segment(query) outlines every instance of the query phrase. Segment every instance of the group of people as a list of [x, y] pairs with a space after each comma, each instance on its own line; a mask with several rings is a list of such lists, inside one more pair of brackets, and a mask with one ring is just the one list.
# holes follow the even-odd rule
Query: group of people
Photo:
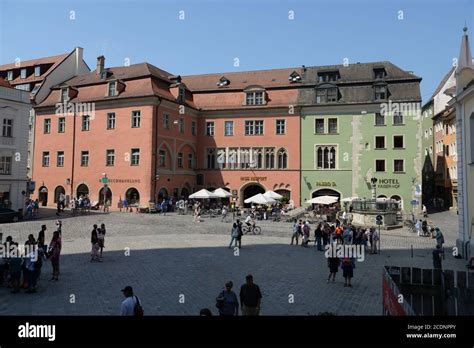
[[94, 224], [91, 233], [91, 257], [90, 262], [102, 262], [103, 254], [103, 250], [105, 246], [105, 242], [106, 228], [103, 222], [99, 228], [97, 224]]
[[35, 217], [38, 215], [39, 209], [39, 199], [34, 200], [29, 198], [25, 200], [25, 209], [26, 213], [25, 217], [26, 219], [30, 219]]
[[0, 285], [6, 284], [7, 287], [12, 289], [11, 293], [19, 293], [20, 289], [24, 289], [26, 293], [33, 293], [37, 292], [37, 284], [40, 277], [43, 264], [46, 260], [50, 260], [53, 271], [50, 281], [59, 281], [59, 263], [62, 245], [61, 240], [61, 231], [62, 225], [61, 221], [56, 221], [56, 229], [49, 244], [45, 244], [47, 227], [42, 225], [37, 237], [32, 234], [28, 235], [28, 239], [21, 248], [19, 243], [13, 240], [13, 236], [8, 236], [3, 244], [6, 255], [3, 255], [2, 262], [0, 265]]

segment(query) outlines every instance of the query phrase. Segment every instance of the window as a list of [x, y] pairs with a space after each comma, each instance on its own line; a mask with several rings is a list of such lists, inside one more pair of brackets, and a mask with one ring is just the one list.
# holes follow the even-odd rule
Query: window
[[184, 118], [180, 118], [179, 121], [179, 131], [180, 133], [184, 133], [185, 131], [185, 122]]
[[375, 139], [375, 148], [378, 149], [385, 149], [385, 136], [376, 136]]
[[51, 119], [45, 119], [44, 122], [44, 134], [50, 134], [51, 130]]
[[428, 139], [428, 130], [425, 130], [424, 135], [425, 139]]
[[316, 119], [315, 122], [315, 133], [318, 134], [324, 134], [325, 130], [324, 127], [324, 123], [325, 123], [324, 119]]
[[49, 152], [43, 152], [42, 157], [42, 166], [45, 167], [49, 167], [50, 161], [50, 156]]
[[69, 98], [68, 88], [62, 88], [61, 91], [61, 101], [63, 102], [68, 100]]
[[134, 166], [138, 166], [140, 161], [140, 149], [136, 148], [132, 149], [131, 150], [131, 165]]
[[87, 167], [89, 163], [89, 151], [81, 151], [81, 166], [83, 167]]
[[287, 163], [288, 157], [286, 149], [283, 148], [278, 151], [278, 169], [286, 169], [287, 167]]
[[328, 130], [329, 134], [337, 134], [338, 132], [338, 120], [335, 118], [332, 118], [328, 119]]
[[393, 137], [393, 147], [396, 149], [403, 149], [404, 147], [404, 137], [401, 135], [397, 135]]
[[12, 156], [1, 156], [0, 159], [0, 175], [10, 175], [11, 173]]
[[20, 90], [29, 91], [30, 91], [30, 84], [27, 83], [27, 84], [16, 85], [15, 88]]
[[233, 128], [234, 124], [233, 121], [225, 121], [225, 136], [233, 136]]
[[193, 136], [196, 136], [197, 132], [196, 122], [194, 121], [192, 121], [191, 126], [191, 132]]
[[319, 72], [318, 75], [318, 81], [321, 82], [334, 82], [340, 79], [340, 76], [339, 71], [327, 71], [325, 72]]
[[429, 131], [429, 136], [432, 136], [433, 132], [433, 130], [430, 126]]
[[338, 90], [335, 86], [330, 88], [321, 88], [317, 89], [316, 94], [316, 103], [319, 104], [330, 103], [337, 102], [338, 98]]
[[336, 169], [336, 146], [332, 145], [319, 145], [315, 147], [316, 157], [315, 161], [316, 163], [316, 169]]
[[169, 129], [170, 127], [170, 118], [169, 114], [165, 113], [163, 115], [163, 128], [165, 129]]
[[263, 135], [264, 129], [264, 125], [263, 120], [258, 120], [260, 121], [245, 121], [245, 135]]
[[188, 167], [189, 169], [193, 169], [194, 167], [194, 158], [193, 154], [189, 153], [191, 154], [188, 154]]
[[111, 81], [113, 82], [109, 82], [108, 87], [108, 95], [109, 97], [116, 96], [117, 94], [117, 82], [115, 81]]
[[82, 118], [82, 131], [89, 131], [90, 129], [90, 116], [88, 115], [83, 115]]
[[166, 151], [164, 150], [159, 150], [159, 166], [161, 167], [165, 167], [166, 165]]
[[112, 130], [110, 129], [115, 129], [116, 118], [115, 113], [108, 113], [107, 116], [107, 129]]
[[3, 121], [3, 125], [2, 136], [5, 137], [12, 137], [13, 135], [13, 119], [4, 119]]
[[138, 128], [140, 127], [141, 119], [141, 112], [139, 111], [132, 111], [131, 127], [134, 128]]
[[385, 68], [374, 68], [374, 75], [375, 79], [380, 79], [385, 78], [387, 74]]
[[58, 120], [58, 133], [64, 133], [65, 131], [65, 123], [66, 121], [64, 117], [60, 117]]
[[275, 152], [274, 148], [266, 148], [265, 151], [265, 167], [268, 169], [273, 169], [275, 166]]
[[376, 160], [376, 172], [385, 172], [385, 160]]
[[216, 163], [216, 154], [215, 149], [209, 148], [208, 147], [206, 155], [207, 165], [207, 169], [215, 169]]
[[380, 113], [376, 113], [375, 116], [375, 125], [379, 126], [384, 125], [385, 125], [385, 115], [384, 115]]
[[63, 167], [64, 165], [64, 151], [58, 151], [57, 154], [57, 167]]
[[286, 133], [286, 121], [284, 120], [276, 120], [276, 134], [278, 135], [282, 135]]
[[264, 93], [263, 91], [260, 91], [256, 92], [247, 92], [246, 95], [246, 105], [263, 105], [264, 103]]
[[178, 153], [177, 158], [177, 167], [179, 168], [183, 168], [183, 153], [179, 152], [181, 153]]
[[394, 171], [395, 173], [399, 173], [404, 172], [404, 160], [402, 159], [395, 159], [394, 162]]
[[386, 87], [387, 86], [375, 86], [375, 100], [384, 100], [387, 98]]
[[12, 81], [13, 79], [13, 71], [8, 71], [7, 74], [7, 80]]
[[39, 66], [35, 66], [34, 71], [34, 76], [36, 76], [36, 77], [41, 75], [41, 67]]
[[206, 122], [206, 135], [209, 136], [214, 136], [214, 122]]
[[115, 160], [115, 150], [111, 149], [107, 149], [109, 150], [106, 150], [106, 166], [114, 166]]
[[394, 113], [393, 118], [393, 125], [402, 125], [404, 124], [403, 115], [402, 113], [396, 112], [398, 113]]
[[185, 88], [181, 86], [180, 86], [178, 90], [178, 101], [180, 102], [184, 102], [185, 100]]
[[25, 79], [27, 74], [27, 70], [25, 69], [21, 69], [20, 72], [20, 77], [21, 79]]

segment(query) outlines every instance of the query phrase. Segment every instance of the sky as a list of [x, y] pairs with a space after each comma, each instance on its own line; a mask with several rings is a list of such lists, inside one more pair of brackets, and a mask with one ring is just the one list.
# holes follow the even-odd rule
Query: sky
[[463, 27], [467, 25], [470, 34], [474, 36], [474, 0], [174, 0], [0, 0], [0, 64], [12, 63], [16, 59], [25, 60], [71, 52], [77, 46], [83, 47], [85, 60], [91, 69], [95, 69], [97, 55], [106, 55], [105, 67], [148, 62], [174, 74], [185, 75], [218, 72], [239, 71], [333, 64], [382, 61], [388, 60], [405, 70], [412, 71], [423, 78], [421, 88], [423, 104], [429, 99], [444, 75], [448, 72], [459, 53]]

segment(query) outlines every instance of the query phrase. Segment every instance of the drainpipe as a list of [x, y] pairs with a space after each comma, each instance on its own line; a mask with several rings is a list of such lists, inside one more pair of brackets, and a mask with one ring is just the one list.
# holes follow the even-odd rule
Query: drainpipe
[[70, 182], [71, 188], [70, 187], [71, 196], [70, 201], [73, 197], [74, 178], [75, 158], [75, 150], [76, 130], [76, 113], [74, 109], [73, 118], [73, 128], [72, 147], [72, 155], [71, 174], [71, 178]]

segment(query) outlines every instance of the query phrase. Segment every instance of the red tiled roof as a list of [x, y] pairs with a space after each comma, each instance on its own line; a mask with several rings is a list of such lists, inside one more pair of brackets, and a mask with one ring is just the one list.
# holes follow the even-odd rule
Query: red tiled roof
[[0, 77], [0, 86], [7, 87], [11, 87], [10, 83], [4, 79]]

